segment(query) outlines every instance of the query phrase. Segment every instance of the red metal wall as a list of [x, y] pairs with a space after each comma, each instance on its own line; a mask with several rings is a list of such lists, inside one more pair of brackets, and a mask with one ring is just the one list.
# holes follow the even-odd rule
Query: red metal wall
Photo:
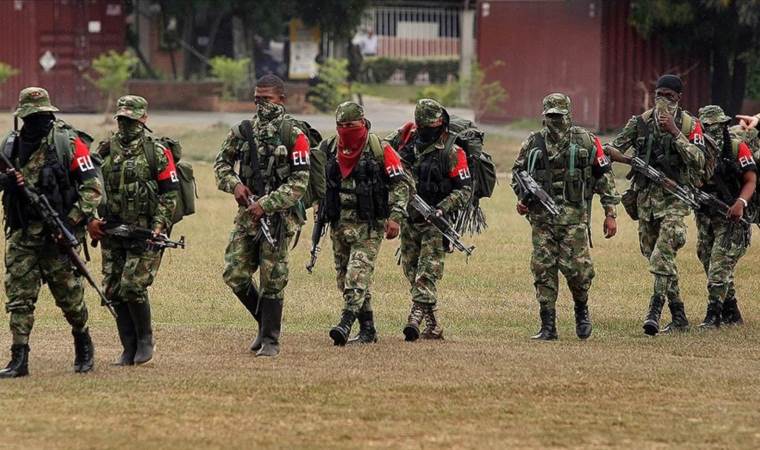
[[596, 127], [598, 123], [600, 102], [601, 66], [601, 19], [598, 1], [586, 0], [556, 1], [482, 1], [478, 1], [478, 59], [486, 69], [495, 61], [501, 60], [506, 64], [486, 72], [490, 80], [499, 80], [508, 93], [508, 98], [503, 105], [503, 113], [486, 115], [480, 119], [485, 121], [498, 122], [526, 118], [536, 118], [542, 113], [541, 100], [548, 93], [559, 91], [569, 95], [573, 103], [573, 116], [576, 123]]
[[[35, 85], [44, 87], [49, 91], [54, 104], [64, 111], [95, 111], [103, 109], [100, 94], [83, 76], [90, 72], [91, 59], [111, 49], [123, 51], [125, 44], [125, 24], [124, 9], [121, 0], [1, 0], [0, 5], [0, 42], [4, 42], [0, 49], [0, 60], [22, 70], [19, 74], [0, 87], [0, 107], [8, 109], [15, 106], [19, 90], [27, 86]], [[48, 72], [44, 71], [39, 62], [40, 57], [48, 50], [54, 55], [57, 64]], [[99, 23], [100, 29], [91, 28]]]

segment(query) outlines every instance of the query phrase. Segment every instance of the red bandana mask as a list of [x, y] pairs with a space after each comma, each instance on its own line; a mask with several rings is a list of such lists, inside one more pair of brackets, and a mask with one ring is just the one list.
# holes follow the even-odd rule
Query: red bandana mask
[[360, 126], [362, 127], [338, 128], [338, 151], [337, 153], [339, 166], [341, 173], [343, 179], [347, 178], [351, 173], [354, 168], [361, 157], [362, 151], [367, 142], [368, 130], [366, 126]]

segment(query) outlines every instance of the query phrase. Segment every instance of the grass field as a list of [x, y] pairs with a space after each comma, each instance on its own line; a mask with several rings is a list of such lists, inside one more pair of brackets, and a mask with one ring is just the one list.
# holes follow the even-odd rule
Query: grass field
[[[401, 331], [409, 308], [408, 286], [393, 258], [398, 241], [384, 243], [373, 289], [380, 342], [371, 346], [334, 348], [326, 332], [338, 319], [342, 302], [335, 284], [328, 242], [312, 276], [303, 269], [309, 252], [305, 237], [291, 254], [291, 279], [287, 290], [281, 357], [263, 360], [255, 358], [246, 350], [255, 330], [252, 321], [221, 281], [222, 255], [234, 213], [233, 199], [215, 189], [210, 161], [225, 131], [221, 126], [204, 130], [155, 130], [180, 136], [195, 164], [200, 194], [198, 213], [179, 224], [175, 232], [187, 235], [188, 250], [168, 252], [152, 293], [158, 354], [147, 367], [118, 368], [108, 365], [121, 352], [113, 321], [88, 289], [92, 331], [97, 349], [97, 371], [84, 376], [71, 374], [72, 338], [48, 291], [43, 288], [31, 343], [31, 377], [0, 382], [0, 448], [338, 448], [538, 448], [561, 447], [606, 448], [757, 448], [760, 444], [760, 400], [759, 305], [760, 275], [758, 251], [753, 246], [738, 269], [738, 297], [748, 324], [739, 328], [646, 338], [640, 329], [652, 283], [636, 241], [636, 224], [621, 216], [619, 236], [606, 242], [601, 236], [601, 216], [597, 207], [594, 220], [596, 278], [590, 295], [594, 334], [586, 343], [575, 339], [570, 296], [564, 285], [558, 305], [560, 342], [536, 343], [527, 338], [539, 328], [529, 264], [529, 225], [514, 213], [514, 198], [503, 179], [495, 197], [485, 203], [491, 226], [485, 235], [470, 239], [478, 248], [468, 264], [460, 254], [449, 256], [440, 292], [445, 342], [404, 343]], [[688, 244], [679, 257], [682, 290], [690, 320], [697, 324], [705, 311], [705, 279], [695, 255], [695, 231], [692, 223]], [[514, 157], [515, 143], [506, 141], [491, 148], [503, 171]], [[0, 349], [5, 359], [11, 338], [0, 332]], [[90, 265], [97, 274], [99, 258]], [[101, 137], [106, 129], [93, 127]]]

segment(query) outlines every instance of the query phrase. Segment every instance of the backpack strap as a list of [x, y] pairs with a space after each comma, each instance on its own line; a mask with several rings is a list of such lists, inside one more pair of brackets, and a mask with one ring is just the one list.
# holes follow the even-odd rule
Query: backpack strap
[[[285, 116], [282, 121], [279, 130], [280, 140], [288, 149], [292, 148], [295, 142], [293, 138], [293, 130], [295, 126], [293, 118]], [[307, 130], [300, 130], [306, 134]]]
[[368, 142], [374, 156], [379, 162], [384, 163], [384, 149], [379, 137], [373, 133], [369, 133], [368, 138]]
[[66, 168], [70, 167], [70, 157], [71, 139], [70, 135], [67, 131], [56, 124], [54, 127], [54, 131], [53, 142], [58, 160]]
[[[534, 156], [532, 165], [535, 166], [538, 157], [542, 158], [544, 165], [544, 169], [547, 174], [544, 180], [544, 190], [548, 193], [552, 193], [552, 177], [551, 164], [547, 150], [545, 138], [541, 132], [533, 134], [535, 144], [534, 148], [538, 148], [541, 153]], [[529, 173], [534, 174], [530, 170]]]
[[143, 149], [145, 154], [146, 160], [150, 169], [152, 178], [153, 180], [157, 179], [158, 175], [158, 163], [155, 150], [157, 143], [153, 139], [146, 136], [146, 138], [143, 144]]

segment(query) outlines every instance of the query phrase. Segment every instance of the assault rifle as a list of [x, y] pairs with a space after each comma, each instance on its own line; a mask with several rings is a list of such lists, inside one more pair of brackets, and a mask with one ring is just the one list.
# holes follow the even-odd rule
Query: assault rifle
[[[730, 209], [730, 206], [715, 196], [711, 194], [695, 188], [694, 191], [694, 196], [697, 202], [708, 210], [720, 212], [727, 217]], [[747, 227], [751, 226], [749, 222], [743, 216], [739, 221], [741, 224]]]
[[520, 170], [515, 173], [515, 178], [518, 184], [518, 187], [523, 196], [532, 196], [553, 216], [557, 216], [560, 214], [559, 207], [553, 199], [535, 180], [526, 170]]
[[425, 202], [419, 195], [415, 194], [409, 201], [409, 205], [419, 212], [425, 220], [430, 223], [441, 232], [446, 239], [459, 251], [465, 253], [469, 259], [476, 246], [467, 246], [461, 241], [461, 237], [451, 224], [443, 217], [438, 215], [435, 209]]
[[162, 250], [166, 248], [178, 248], [185, 249], [186, 245], [184, 235], [177, 241], [170, 240], [168, 235], [164, 233], [159, 234], [155, 237], [150, 229], [124, 224], [112, 224], [107, 222], [104, 227], [104, 231], [106, 235], [118, 237], [126, 239], [145, 241], [150, 248], [158, 250]]
[[[277, 242], [273, 237], [270, 230], [269, 221], [268, 217], [264, 216], [259, 220], [260, 232], [268, 243], [273, 247], [277, 247]], [[250, 205], [257, 201], [256, 197], [252, 195], [248, 198]]]
[[[100, 298], [103, 306], [116, 318], [116, 314], [110, 301], [105, 295], [89, 272], [76, 250], [80, 244], [77, 238], [66, 226], [56, 210], [52, 206], [45, 195], [37, 193], [34, 189], [25, 184], [21, 189], [23, 194], [42, 219], [46, 228], [63, 253], [67, 256], [77, 273], [84, 277], [96, 292]], [[10, 170], [18, 171], [6, 155], [4, 151], [0, 151], [0, 161]], [[12, 148], [16, 135], [11, 132], [6, 145]]]
[[306, 266], [306, 270], [311, 274], [318, 258], [318, 254], [321, 250], [319, 245], [322, 238], [325, 235], [327, 227], [326, 215], [324, 206], [324, 202], [320, 202], [315, 216], [313, 229], [311, 239], [310, 259]]

